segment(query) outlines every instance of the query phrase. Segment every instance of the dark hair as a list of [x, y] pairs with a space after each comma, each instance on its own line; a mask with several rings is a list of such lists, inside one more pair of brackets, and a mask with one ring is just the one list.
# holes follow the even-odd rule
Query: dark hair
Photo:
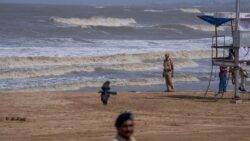
[[106, 81], [102, 86], [103, 87], [110, 87], [110, 81]]
[[101, 89], [104, 91], [109, 91], [110, 89], [110, 81], [107, 81], [102, 85]]
[[118, 116], [116, 120], [115, 125], [116, 128], [120, 128], [124, 122], [130, 120], [134, 120], [134, 117], [132, 113], [130, 112], [124, 112], [122, 113]]

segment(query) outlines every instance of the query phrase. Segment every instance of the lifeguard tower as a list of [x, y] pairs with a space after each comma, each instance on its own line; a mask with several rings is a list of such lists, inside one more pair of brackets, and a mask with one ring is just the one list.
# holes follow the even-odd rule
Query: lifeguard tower
[[[232, 17], [220, 17], [215, 14], [213, 15], [203, 15], [197, 16], [201, 19], [214, 26], [215, 28], [215, 32], [213, 38], [212, 36], [211, 54], [212, 64], [212, 68], [213, 70], [213, 66], [222, 66], [229, 67], [233, 68], [235, 74], [235, 80], [240, 80], [239, 79], [239, 65], [242, 60], [240, 60], [240, 53], [239, 51], [242, 46], [241, 45], [241, 33], [240, 26], [241, 22], [240, 11], [240, 0], [236, 0], [236, 8], [235, 15]], [[234, 99], [239, 100], [240, 100], [239, 90], [238, 89], [239, 85], [239, 81], [236, 81], [234, 90], [235, 92]], [[229, 30], [229, 35], [221, 35], [219, 29], [222, 29], [220, 28], [227, 29], [228, 32]], [[250, 46], [243, 46], [249, 50]], [[249, 63], [250, 61], [250, 60], [244, 60], [244, 61]], [[207, 91], [208, 91], [210, 85], [210, 81], [209, 84]], [[212, 71], [211, 74], [212, 76]]]

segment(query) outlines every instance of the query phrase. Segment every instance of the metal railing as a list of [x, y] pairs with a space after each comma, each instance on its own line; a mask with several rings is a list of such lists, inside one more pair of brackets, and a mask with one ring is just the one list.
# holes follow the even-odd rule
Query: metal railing
[[213, 36], [212, 39], [212, 49], [213, 53], [214, 51], [216, 52], [214, 53], [213, 54], [213, 59], [220, 58], [224, 58], [228, 57], [229, 53], [229, 51], [232, 47], [233, 49], [233, 47], [232, 43], [227, 43], [226, 38], [226, 36], [225, 35], [221, 35], [219, 36]]

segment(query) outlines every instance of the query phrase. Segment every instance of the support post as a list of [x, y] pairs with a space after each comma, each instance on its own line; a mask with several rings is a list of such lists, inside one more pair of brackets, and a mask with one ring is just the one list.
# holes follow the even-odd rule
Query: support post
[[234, 46], [235, 50], [235, 93], [234, 97], [236, 100], [240, 99], [239, 90], [239, 80], [238, 82], [239, 78], [239, 56], [240, 40], [240, 33], [239, 29], [240, 15], [240, 0], [236, 0], [236, 20], [234, 40], [235, 42]]
[[216, 53], [216, 58], [218, 58], [218, 47], [217, 49], [218, 43], [218, 33], [217, 26], [215, 26], [215, 39]]

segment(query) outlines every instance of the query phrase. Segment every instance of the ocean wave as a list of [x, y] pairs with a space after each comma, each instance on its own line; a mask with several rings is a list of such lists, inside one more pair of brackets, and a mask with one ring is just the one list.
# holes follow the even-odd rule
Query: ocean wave
[[[235, 12], [217, 12], [215, 13], [212, 14], [216, 17], [225, 18], [235, 18], [236, 16]], [[240, 18], [245, 19], [250, 18], [250, 13], [240, 13]]]
[[164, 12], [164, 10], [160, 10], [150, 9], [145, 9], [144, 12], [149, 12], [156, 13], [160, 13]]
[[[1, 90], [5, 90], [9, 89], [11, 90], [34, 91], [45, 91], [78, 90], [85, 87], [100, 87], [103, 82], [107, 79], [111, 81], [113, 85], [118, 86], [136, 86], [134, 85], [142, 86], [164, 84], [164, 80], [162, 80], [161, 75], [163, 65], [164, 54], [168, 52], [173, 59], [175, 64], [175, 69], [180, 72], [175, 74], [175, 81], [182, 81], [186, 82], [195, 81], [200, 81], [196, 77], [189, 74], [179, 73], [185, 68], [196, 68], [199, 66], [193, 59], [210, 58], [210, 52], [205, 50], [186, 51], [182, 51], [154, 52], [149, 53], [129, 54], [121, 54], [104, 56], [82, 57], [9, 57], [0, 57], [0, 81], [2, 85]], [[136, 73], [142, 74], [142, 76], [135, 77], [119, 75], [120, 73], [125, 75]], [[146, 77], [148, 70], [157, 73]], [[20, 81], [24, 81], [23, 85]], [[115, 75], [108, 75], [113, 73]]]
[[[27, 38], [22, 39], [18, 39], [18, 43], [22, 42], [16, 46], [14, 45], [10, 45], [6, 44], [1, 47], [0, 57], [36, 57], [40, 56], [41, 57], [53, 57], [53, 56], [60, 57], [64, 57], [66, 56], [71, 57], [94, 56], [106, 56], [118, 54], [132, 54], [145, 53], [167, 51], [173, 51], [184, 50], [189, 51], [205, 49], [210, 49], [211, 39], [207, 38], [199, 39], [172, 40], [114, 40], [92, 39], [83, 39], [83, 40], [76, 38], [55, 38], [33, 39], [31, 40]], [[194, 30], [184, 26], [174, 25], [175, 26], [166, 27], [172, 29], [172, 28], [178, 30], [175, 32], [181, 32], [178, 27], [182, 28], [186, 32], [194, 32]], [[8, 42], [15, 42], [17, 39], [14, 39]], [[182, 33], [188, 36], [189, 34]]]
[[185, 13], [194, 13], [195, 14], [202, 13], [199, 9], [195, 8], [180, 8], [179, 10]]
[[[219, 18], [235, 18], [236, 16], [235, 12], [204, 12], [203, 14], [205, 15], [218, 17]], [[249, 19], [250, 17], [250, 13], [240, 13], [240, 18], [243, 19]]]
[[48, 67], [44, 66], [39, 68], [41, 69], [34, 69], [37, 67], [29, 68], [30, 69], [24, 68], [17, 68], [2, 70], [0, 73], [0, 79], [8, 79], [25, 78], [41, 77], [50, 76], [56, 76], [63, 75], [69, 73], [74, 73], [87, 72], [91, 72], [95, 71], [94, 68], [93, 68], [89, 66], [75, 66], [72, 65], [68, 66], [52, 66]]
[[[194, 30], [196, 30], [208, 32], [213, 32], [215, 30], [214, 27], [215, 26], [205, 25], [182, 25], [185, 26]], [[219, 27], [218, 30], [223, 31], [227, 30], [226, 29], [226, 27]]]
[[[181, 34], [187, 30], [193, 30], [207, 32], [212, 32], [214, 31], [214, 27], [209, 25], [196, 25], [182, 24], [174, 25], [168, 24], [170, 25], [159, 25], [155, 27], [157, 27], [171, 30], [180, 34]], [[219, 27], [218, 30], [222, 31], [226, 30], [226, 27]]]
[[[111, 70], [122, 71], [132, 72], [145, 71], [162, 70], [163, 70], [163, 64], [162, 66], [163, 59], [159, 60], [154, 61], [156, 60], [144, 61], [146, 62], [150, 62], [151, 63], [138, 63], [130, 64], [132, 63], [124, 64], [118, 64], [105, 66], [99, 67], [98, 68], [102, 70], [113, 71]], [[176, 70], [181, 69], [188, 67], [198, 67], [198, 64], [195, 62], [191, 60], [186, 60], [182, 59], [178, 60], [178, 59], [174, 61]], [[153, 61], [151, 62], [149, 61]]]
[[96, 27], [94, 26], [114, 27], [130, 27], [135, 25], [136, 23], [135, 19], [131, 18], [120, 18], [102, 17], [92, 17], [87, 19], [73, 18], [69, 18], [55, 17], [51, 17], [50, 20], [55, 23], [70, 26], [80, 26], [82, 28], [87, 28], [92, 26]]
[[[0, 66], [1, 70], [0, 75], [0, 79], [30, 78], [35, 77], [53, 76], [57, 76], [72, 73], [92, 72], [99, 73], [99, 71], [125, 71], [130, 72], [149, 71], [156, 70], [161, 71], [163, 68], [162, 64], [164, 57], [165, 52], [157, 52], [153, 53], [131, 54], [122, 54], [106, 56], [92, 57], [4, 57], [0, 58]], [[168, 52], [174, 60], [176, 69], [182, 69], [188, 67], [198, 67], [198, 64], [191, 59], [210, 58], [210, 52], [201, 50], [199, 51], [188, 51]]]
[[168, 52], [171, 56], [172, 58], [181, 59], [197, 59], [210, 58], [210, 52], [206, 50], [198, 50], [190, 51], [185, 50], [181, 51], [173, 51], [153, 52], [149, 53], [129, 54], [120, 54], [104, 56], [82, 57], [28, 57], [0, 57], [0, 68], [5, 68], [28, 67], [49, 66], [59, 66], [63, 65], [67, 66], [74, 65], [90, 65], [103, 64], [107, 65], [122, 64], [141, 63], [145, 60], [157, 60], [161, 59], [162, 60], [164, 56], [164, 54]]
[[[11, 69], [3, 71], [0, 74], [0, 79], [6, 79], [27, 78], [41, 77], [50, 76], [58, 76], [72, 73], [76, 74], [77, 73], [84, 73], [89, 72], [96, 73], [107, 72], [118, 71], [122, 72], [123, 71], [130, 72], [151, 71], [159, 71], [163, 70], [162, 60], [157, 63], [140, 63], [130, 64], [132, 63], [124, 64], [104, 65], [81, 66], [73, 66], [75, 65], [69, 66], [59, 66], [41, 67], [38, 69], [33, 68], [29, 69], [22, 68], [16, 69]], [[175, 60], [175, 68], [176, 70], [181, 69], [187, 67], [198, 67], [198, 65], [196, 62], [189, 60]]]
[[97, 6], [94, 8], [101, 9], [105, 8], [105, 6]]

